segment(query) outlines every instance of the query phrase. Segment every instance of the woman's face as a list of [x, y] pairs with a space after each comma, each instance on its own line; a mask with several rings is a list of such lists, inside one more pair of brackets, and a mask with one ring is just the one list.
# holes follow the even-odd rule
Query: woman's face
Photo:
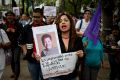
[[50, 38], [48, 37], [44, 39], [44, 45], [46, 49], [51, 49], [52, 47], [52, 42]]
[[63, 32], [68, 32], [70, 29], [70, 21], [66, 15], [62, 15], [60, 19], [59, 26], [60, 31]]

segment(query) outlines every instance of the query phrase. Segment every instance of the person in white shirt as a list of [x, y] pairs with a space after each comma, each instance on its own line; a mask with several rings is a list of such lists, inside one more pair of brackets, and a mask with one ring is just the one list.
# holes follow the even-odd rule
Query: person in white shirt
[[89, 10], [85, 10], [83, 15], [83, 19], [77, 21], [75, 28], [76, 28], [76, 33], [80, 36], [82, 36], [84, 33], [86, 29], [90, 22], [91, 16], [91, 11]]
[[1, 80], [2, 75], [5, 68], [5, 61], [6, 57], [5, 59], [5, 53], [4, 48], [8, 48], [6, 47], [10, 46], [10, 41], [6, 33], [3, 29], [0, 28], [0, 80]]

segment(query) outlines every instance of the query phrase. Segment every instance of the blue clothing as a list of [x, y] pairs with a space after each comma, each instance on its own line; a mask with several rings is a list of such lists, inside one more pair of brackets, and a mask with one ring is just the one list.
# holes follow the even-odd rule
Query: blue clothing
[[103, 60], [103, 46], [101, 41], [100, 40], [99, 38], [96, 45], [93, 44], [92, 40], [88, 39], [87, 37], [83, 37], [82, 42], [83, 40], [83, 45], [85, 41], [88, 40], [88, 44], [84, 49], [85, 53], [85, 57], [84, 64], [88, 66], [94, 67], [95, 66], [99, 66], [100, 65], [102, 60]]
[[103, 46], [101, 41], [99, 38], [96, 45], [93, 43], [93, 41], [86, 37], [83, 37], [82, 42], [83, 40], [83, 45], [87, 40], [87, 45], [85, 46], [84, 47], [85, 54], [84, 63], [82, 67], [83, 67], [82, 72], [82, 80], [97, 80], [98, 73], [100, 69], [101, 63], [103, 59]]

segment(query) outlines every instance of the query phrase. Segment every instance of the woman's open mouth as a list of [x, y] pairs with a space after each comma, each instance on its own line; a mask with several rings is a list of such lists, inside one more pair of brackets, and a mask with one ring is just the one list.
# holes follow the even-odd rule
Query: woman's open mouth
[[63, 29], [67, 27], [66, 25], [62, 25], [62, 27]]

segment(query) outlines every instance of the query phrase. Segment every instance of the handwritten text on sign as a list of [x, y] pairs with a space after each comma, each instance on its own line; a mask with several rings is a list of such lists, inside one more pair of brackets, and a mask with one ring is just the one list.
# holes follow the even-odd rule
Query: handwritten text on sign
[[45, 79], [51, 77], [59, 76], [62, 75], [66, 75], [73, 72], [74, 69], [76, 64], [77, 58], [76, 54], [73, 52], [69, 53], [62, 54], [56, 55], [55, 55], [43, 57], [42, 58], [40, 61], [41, 65], [42, 72], [43, 74], [43, 78]]

